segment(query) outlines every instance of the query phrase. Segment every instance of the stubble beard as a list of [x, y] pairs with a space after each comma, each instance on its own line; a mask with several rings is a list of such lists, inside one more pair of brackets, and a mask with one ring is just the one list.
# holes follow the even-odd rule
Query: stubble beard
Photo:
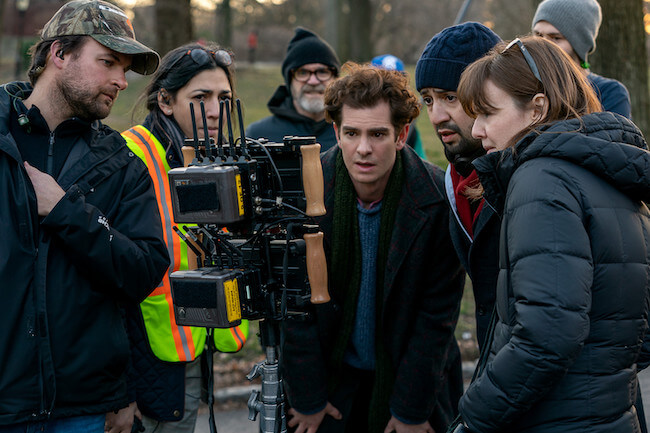
[[473, 154], [479, 148], [481, 148], [481, 140], [466, 135], [456, 124], [446, 123], [439, 125], [437, 129], [448, 129], [457, 133], [460, 138], [459, 142], [453, 146], [452, 150], [442, 141], [442, 137], [438, 134], [439, 138], [443, 144], [444, 152], [448, 160], [453, 163], [456, 158]]
[[83, 80], [84, 74], [81, 70], [69, 71], [57, 81], [57, 89], [63, 103], [70, 109], [70, 117], [77, 117], [89, 121], [104, 119], [109, 115], [113, 104], [111, 100], [110, 104], [99, 99], [103, 92], [101, 90], [95, 91], [91, 90], [90, 86]]

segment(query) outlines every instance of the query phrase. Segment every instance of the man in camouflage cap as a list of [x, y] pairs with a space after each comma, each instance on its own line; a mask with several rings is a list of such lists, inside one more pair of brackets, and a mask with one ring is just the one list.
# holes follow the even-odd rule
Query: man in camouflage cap
[[106, 47], [123, 54], [132, 55], [131, 70], [143, 75], [152, 74], [157, 68], [159, 61], [159, 57], [157, 53], [136, 40], [133, 27], [127, 15], [119, 8], [109, 3], [102, 1], [75, 0], [65, 4], [57, 12], [44, 27], [41, 34], [41, 39], [46, 40], [68, 35], [87, 35]]
[[0, 290], [7, 313], [0, 315], [0, 415], [0, 432], [104, 432], [108, 414], [127, 406], [126, 370], [130, 347], [123, 326], [120, 304], [141, 302], [159, 283], [169, 262], [150, 176], [141, 160], [130, 152], [120, 134], [99, 122], [108, 115], [119, 92], [127, 87], [126, 70], [147, 74], [156, 70], [159, 55], [135, 40], [133, 30], [125, 13], [107, 2], [89, 0], [69, 2], [60, 9], [43, 29], [42, 38], [31, 51], [30, 82], [14, 82], [0, 86]]

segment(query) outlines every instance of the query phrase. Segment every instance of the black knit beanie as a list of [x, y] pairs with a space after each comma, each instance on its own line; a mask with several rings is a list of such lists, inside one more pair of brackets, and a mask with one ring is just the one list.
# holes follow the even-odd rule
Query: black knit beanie
[[329, 44], [314, 33], [302, 27], [295, 28], [295, 34], [289, 43], [287, 49], [287, 53], [282, 65], [282, 72], [286, 85], [290, 88], [291, 72], [303, 65], [311, 63], [319, 63], [335, 68], [337, 76], [340, 68], [340, 62], [336, 54], [333, 49]]
[[434, 36], [426, 46], [417, 63], [415, 74], [416, 87], [418, 91], [424, 88], [438, 88], [451, 91], [456, 91], [463, 70], [471, 63], [483, 56], [501, 40], [492, 30], [477, 22], [467, 22], [462, 24], [446, 28]]

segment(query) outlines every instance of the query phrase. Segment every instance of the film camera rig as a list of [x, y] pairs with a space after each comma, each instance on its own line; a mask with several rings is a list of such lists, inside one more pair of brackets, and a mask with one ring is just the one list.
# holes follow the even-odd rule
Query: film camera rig
[[[208, 391], [211, 432], [217, 432], [214, 424], [211, 329], [237, 327], [242, 319], [259, 320], [260, 338], [267, 359], [255, 366], [247, 377], [251, 380], [259, 376], [262, 380], [261, 393], [254, 390], [248, 402], [250, 420], [255, 420], [260, 413], [260, 431], [267, 433], [286, 432], [282, 383], [278, 361], [280, 341], [280, 322], [290, 315], [305, 315], [306, 305], [328, 302], [326, 267], [321, 233], [313, 217], [324, 215], [322, 169], [319, 156], [320, 146], [313, 137], [285, 137], [282, 143], [272, 143], [245, 138], [240, 100], [236, 100], [240, 137], [234, 140], [229, 99], [220, 103], [219, 132], [216, 144], [209, 137], [204, 106], [200, 101], [204, 140], [199, 139], [193, 103], [189, 103], [195, 138], [187, 139], [183, 151], [185, 161], [191, 161], [187, 167], [173, 169], [168, 172], [175, 223], [191, 224], [183, 227], [185, 234], [176, 227], [174, 229], [196, 256], [197, 268], [185, 271], [175, 271], [170, 277], [176, 324], [186, 326], [208, 327], [208, 362], [209, 366]], [[222, 131], [225, 114], [229, 141], [225, 142]]]

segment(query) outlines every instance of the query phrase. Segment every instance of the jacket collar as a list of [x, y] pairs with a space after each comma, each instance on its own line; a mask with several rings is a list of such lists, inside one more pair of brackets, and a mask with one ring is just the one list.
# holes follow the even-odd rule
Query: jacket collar
[[0, 140], [0, 150], [8, 154], [17, 161], [22, 161], [20, 153], [14, 140], [10, 133], [9, 128], [10, 117], [12, 108], [13, 98], [17, 97], [23, 99], [29, 96], [32, 91], [32, 87], [26, 82], [12, 82], [4, 85], [0, 86], [0, 136], [5, 138], [5, 140]]
[[[93, 121], [89, 124], [92, 131], [91, 136], [91, 142], [81, 143], [84, 147], [77, 157], [78, 161], [83, 159], [83, 163], [73, 165], [58, 181], [61, 185], [65, 189], [97, 165], [117, 153], [122, 152], [126, 158], [115, 159], [111, 164], [125, 164], [121, 159], [128, 160], [127, 156], [128, 151], [119, 133], [97, 121]], [[18, 161], [22, 160], [15, 141], [9, 132], [9, 123], [12, 98], [17, 97], [21, 99], [28, 97], [32, 90], [31, 84], [24, 82], [13, 82], [0, 86], [0, 137], [4, 136], [5, 140], [0, 140], [0, 151], [4, 151]], [[84, 121], [69, 119], [64, 122], [82, 122]]]

